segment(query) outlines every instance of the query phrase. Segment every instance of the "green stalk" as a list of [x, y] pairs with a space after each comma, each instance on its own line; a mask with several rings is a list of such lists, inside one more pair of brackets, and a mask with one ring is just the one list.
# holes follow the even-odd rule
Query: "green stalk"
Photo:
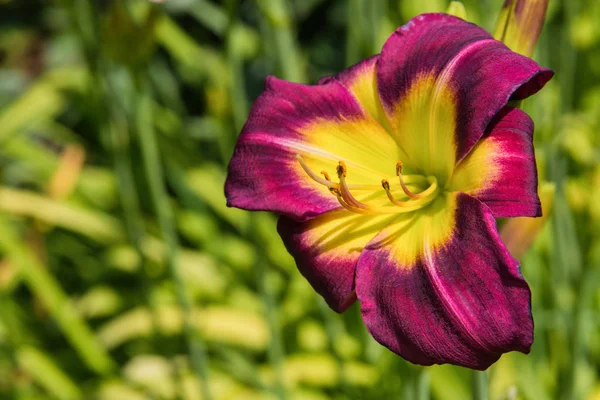
[[245, 44], [245, 34], [242, 29], [240, 24], [235, 17], [237, 13], [237, 1], [230, 1], [228, 9], [229, 15], [229, 23], [226, 38], [226, 44], [227, 62], [231, 79], [228, 87], [232, 110], [234, 126], [233, 136], [227, 135], [222, 135], [223, 137], [228, 136], [229, 142], [226, 149], [226, 155], [223, 161], [226, 165], [230, 157], [238, 132], [240, 132], [248, 116], [249, 109], [245, 87], [246, 84], [243, 71], [243, 67], [242, 48]]
[[472, 370], [472, 396], [473, 400], [488, 400], [488, 379], [486, 371], [482, 371]]
[[258, 6], [268, 22], [271, 28], [270, 33], [275, 43], [277, 58], [281, 74], [283, 79], [295, 82], [302, 83], [306, 82], [306, 77], [293, 27], [292, 18], [289, 12], [287, 4], [284, 0], [257, 0]]
[[239, 33], [238, 28], [235, 24], [229, 30], [227, 38], [227, 49], [229, 70], [231, 77], [231, 83], [229, 88], [235, 131], [238, 132], [242, 129], [248, 115], [248, 109], [247, 98], [245, 88], [245, 81], [243, 75], [243, 68], [242, 61], [236, 51], [234, 42], [239, 39]]
[[152, 314], [153, 334], [156, 335], [157, 317], [155, 302], [151, 294], [152, 284], [147, 274], [146, 265], [147, 257], [144, 253], [143, 243], [146, 238], [146, 230], [140, 207], [139, 198], [134, 179], [132, 166], [130, 158], [130, 140], [127, 121], [124, 115], [115, 110], [110, 110], [110, 103], [107, 96], [106, 100], [107, 114], [106, 122], [102, 122], [103, 128], [108, 132], [104, 133], [110, 137], [114, 159], [114, 170], [119, 188], [120, 201], [123, 208], [124, 221], [128, 239], [133, 246], [138, 256], [140, 268], [138, 274], [142, 291], [145, 301], [149, 306]]
[[561, 102], [563, 113], [566, 113], [572, 110], [574, 105], [574, 89], [577, 85], [576, 82], [577, 51], [571, 42], [571, 36], [569, 33], [573, 30], [571, 29], [576, 23], [576, 19], [579, 9], [577, 1], [567, 0], [563, 0], [563, 8], [566, 21], [565, 26], [560, 37], [560, 55], [561, 53], [559, 68], [560, 76]]
[[123, 207], [125, 222], [129, 240], [134, 246], [139, 255], [142, 256], [141, 247], [141, 243], [144, 237], [145, 230], [139, 206], [139, 198], [135, 186], [131, 163], [129, 157], [129, 140], [127, 129], [128, 128], [125, 116], [119, 113], [115, 110], [110, 110], [110, 101], [107, 95], [106, 100], [106, 122], [104, 123], [105, 135], [110, 139], [112, 150], [114, 157], [114, 169], [119, 187], [119, 192], [121, 203]]
[[343, 392], [348, 392], [348, 384], [346, 377], [344, 366], [344, 362], [341, 356], [335, 346], [336, 338], [343, 334], [342, 329], [340, 329], [340, 324], [333, 312], [328, 306], [327, 304], [319, 295], [315, 294], [316, 299], [318, 303], [319, 309], [323, 317], [328, 341], [329, 350], [333, 355], [336, 361], [338, 372], [340, 379], [340, 385]]
[[145, 229], [139, 206], [139, 199], [135, 185], [131, 167], [131, 163], [128, 156], [128, 150], [122, 142], [127, 139], [122, 137], [125, 133], [117, 126], [117, 122], [111, 122], [108, 128], [113, 142], [114, 160], [114, 168], [120, 190], [119, 191], [127, 231], [129, 240], [133, 245], [141, 260], [143, 259], [143, 253], [141, 249], [141, 244], [145, 235], [144, 233]]
[[425, 366], [417, 373], [416, 386], [416, 400], [430, 400], [430, 376], [429, 371]]
[[114, 369], [115, 365], [107, 351], [99, 342], [90, 328], [75, 310], [71, 301], [58, 282], [48, 269], [30, 250], [21, 240], [4, 214], [0, 214], [0, 249], [4, 254], [17, 268], [24, 281], [31, 291], [41, 302], [60, 327], [66, 338], [77, 351], [88, 367], [99, 374], [107, 375]]
[[[266, 257], [263, 255], [257, 259], [256, 268], [258, 288], [265, 308], [266, 316], [270, 331], [271, 338], [271, 342], [268, 348], [268, 357], [275, 374], [274, 391], [276, 395], [279, 399], [283, 400], [287, 398], [284, 382], [284, 353], [278, 319], [276, 314], [277, 310], [272, 294], [268, 285], [266, 261]], [[251, 219], [256, 220], [256, 216], [252, 215]], [[257, 225], [253, 223], [252, 226]]]
[[365, 38], [363, 28], [364, 24], [364, 12], [362, 0], [349, 0], [347, 7], [347, 24], [346, 45], [345, 50], [346, 58], [345, 63], [347, 67], [361, 60], [363, 45]]
[[152, 112], [152, 100], [146, 83], [142, 82], [139, 86], [139, 90], [136, 107], [136, 122], [142, 153], [144, 168], [150, 191], [151, 198], [158, 215], [159, 228], [167, 247], [167, 261], [176, 290], [177, 298], [183, 313], [184, 333], [189, 349], [192, 367], [199, 380], [202, 398], [206, 400], [212, 399], [208, 383], [208, 362], [204, 343], [200, 339], [192, 324], [192, 302], [187, 291], [178, 263], [178, 249], [179, 245], [176, 231], [173, 220], [173, 215], [164, 183], [163, 172], [153, 129]]
[[82, 399], [83, 397], [80, 389], [70, 376], [62, 370], [61, 366], [56, 363], [56, 361], [45, 352], [29, 345], [19, 346], [16, 352], [16, 359], [20, 368], [32, 377], [35, 382], [47, 391], [49, 395], [58, 400], [69, 400]]
[[386, 14], [387, 2], [383, 0], [372, 0], [367, 3], [368, 9], [369, 21], [366, 34], [368, 35], [369, 39], [367, 47], [368, 54], [365, 56], [370, 56], [379, 53], [381, 50], [382, 45], [379, 33], [381, 24], [384, 23], [384, 17]]

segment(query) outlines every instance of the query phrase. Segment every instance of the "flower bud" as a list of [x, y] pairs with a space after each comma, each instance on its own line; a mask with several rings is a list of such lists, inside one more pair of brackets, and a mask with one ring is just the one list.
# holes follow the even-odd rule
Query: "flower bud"
[[451, 1], [447, 10], [446, 13], [460, 18], [464, 20], [467, 20], [467, 12], [462, 2], [458, 1]]
[[555, 187], [553, 183], [545, 182], [541, 182], [539, 189], [539, 195], [542, 205], [543, 214], [540, 218], [519, 217], [510, 219], [503, 224], [500, 229], [500, 235], [503, 241], [512, 255], [518, 259], [528, 250], [543, 227], [550, 214], [552, 208], [552, 204], [554, 199]]
[[548, 0], [505, 0], [504, 6], [502, 7], [494, 35], [495, 39], [502, 41], [512, 50], [526, 56], [531, 57], [542, 29], [548, 5]]

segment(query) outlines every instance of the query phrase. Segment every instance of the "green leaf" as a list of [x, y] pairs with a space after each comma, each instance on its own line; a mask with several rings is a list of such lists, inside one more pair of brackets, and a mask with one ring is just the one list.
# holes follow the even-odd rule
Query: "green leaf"
[[66, 375], [54, 361], [47, 355], [34, 347], [24, 346], [17, 350], [16, 358], [19, 366], [26, 372], [42, 387], [53, 397], [60, 400], [71, 400], [83, 398], [82, 393], [70, 377]]

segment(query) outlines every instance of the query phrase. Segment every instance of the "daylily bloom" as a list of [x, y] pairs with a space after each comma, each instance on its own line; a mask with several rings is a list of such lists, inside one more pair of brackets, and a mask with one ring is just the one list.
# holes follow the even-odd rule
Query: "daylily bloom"
[[484, 370], [505, 352], [515, 350], [528, 353], [533, 339], [533, 323], [530, 311], [530, 290], [519, 270], [519, 266], [499, 238], [494, 217], [541, 216], [532, 139], [533, 122], [522, 110], [506, 106], [509, 100], [520, 100], [538, 91], [552, 77], [553, 72], [512, 51], [481, 28], [446, 14], [423, 14], [409, 21], [388, 39], [379, 55], [369, 58], [332, 77], [323, 78], [316, 86], [296, 84], [268, 77], [265, 90], [253, 106], [230, 163], [225, 188], [228, 205], [249, 210], [269, 210], [281, 215], [277, 229], [300, 271], [334, 311], [342, 312], [358, 298], [365, 325], [376, 340], [407, 360], [420, 364], [450, 363]]

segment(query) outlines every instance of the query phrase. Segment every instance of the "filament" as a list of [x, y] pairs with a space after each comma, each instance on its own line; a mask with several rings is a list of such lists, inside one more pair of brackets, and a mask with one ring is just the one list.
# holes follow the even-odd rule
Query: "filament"
[[429, 194], [437, 189], [437, 178], [434, 183], [424, 191], [419, 193], [413, 193], [407, 186], [403, 178], [402, 171], [403, 164], [402, 161], [398, 161], [396, 165], [396, 174], [399, 178], [400, 186], [401, 184], [402, 189], [406, 195], [413, 199], [419, 199], [428, 196]]
[[345, 178], [347, 174], [347, 169], [344, 162], [340, 161], [337, 168], [336, 168], [339, 180], [340, 180], [339, 185], [340, 191], [343, 199], [350, 205], [355, 207], [365, 209], [369, 207], [365, 204], [360, 202], [351, 194], [349, 189]]
[[307, 175], [317, 182], [321, 184], [330, 188], [336, 188], [337, 185], [330, 181], [322, 178], [320, 177], [311, 170], [308, 166], [303, 159], [301, 155], [297, 154], [296, 157], [304, 171], [308, 174]]

